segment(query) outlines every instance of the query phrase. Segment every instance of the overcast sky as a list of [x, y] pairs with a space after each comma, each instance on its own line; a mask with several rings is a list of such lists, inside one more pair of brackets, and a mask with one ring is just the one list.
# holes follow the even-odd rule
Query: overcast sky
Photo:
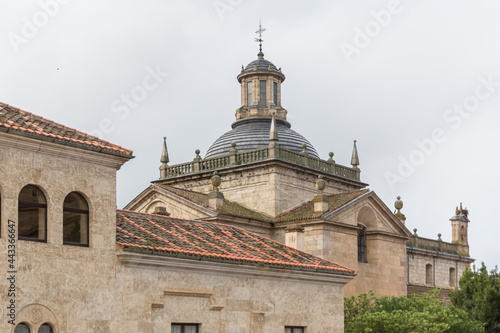
[[125, 205], [159, 176], [159, 161], [163, 136], [167, 136], [171, 165], [192, 160], [195, 149], [200, 149], [203, 157], [212, 142], [229, 129], [240, 102], [240, 87], [236, 79], [242, 67], [257, 58], [258, 45], [253, 42], [260, 18], [266, 31], [263, 36], [265, 57], [283, 70], [287, 78], [282, 86], [282, 105], [287, 109], [292, 128], [306, 137], [324, 160], [332, 150], [337, 163], [349, 165], [353, 139], [357, 139], [362, 171], [361, 176], [392, 210], [397, 195], [403, 198], [408, 229], [418, 228], [419, 236], [435, 239], [440, 232], [444, 241], [451, 241], [450, 219], [460, 201], [470, 210], [469, 241], [472, 257], [491, 268], [500, 263], [500, 222], [496, 211], [500, 178], [498, 144], [500, 140], [500, 3], [495, 1], [254, 1], [246, 0], [170, 1], [145, 0], [137, 1], [26, 0], [0, 2], [0, 101], [98, 136], [133, 150], [136, 157], [118, 172], [118, 208]]

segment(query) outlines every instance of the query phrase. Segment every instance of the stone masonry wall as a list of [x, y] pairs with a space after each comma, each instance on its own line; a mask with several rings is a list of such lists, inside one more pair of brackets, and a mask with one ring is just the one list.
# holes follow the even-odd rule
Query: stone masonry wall
[[[311, 170], [282, 163], [263, 162], [255, 165], [241, 166], [219, 171], [222, 178], [222, 182], [219, 188], [224, 195], [226, 199], [237, 202], [247, 207], [271, 216], [275, 216], [307, 201], [311, 201], [318, 192], [315, 184], [319, 173]], [[163, 183], [180, 188], [206, 193], [213, 191], [209, 173], [204, 175], [193, 175], [188, 177], [162, 180]], [[340, 182], [338, 178], [325, 176], [326, 185], [325, 194], [333, 194], [357, 190], [360, 186], [349, 181]]]

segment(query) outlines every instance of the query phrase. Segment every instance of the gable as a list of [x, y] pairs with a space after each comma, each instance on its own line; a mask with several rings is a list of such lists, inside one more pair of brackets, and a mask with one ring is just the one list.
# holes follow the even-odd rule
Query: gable
[[[199, 219], [216, 216], [217, 214], [215, 211], [193, 201], [193, 198], [189, 199], [155, 185], [151, 185], [130, 202], [124, 209], [134, 211], [151, 214], [154, 213], [155, 207], [165, 207], [170, 216], [178, 218], [193, 219]], [[193, 197], [199, 193], [194, 192]]]
[[325, 220], [333, 222], [340, 222], [344, 224], [355, 226], [361, 226], [365, 227], [368, 233], [382, 233], [400, 236], [405, 238], [411, 236], [410, 232], [406, 227], [390, 210], [374, 192], [370, 192], [353, 200], [333, 211], [323, 216]]

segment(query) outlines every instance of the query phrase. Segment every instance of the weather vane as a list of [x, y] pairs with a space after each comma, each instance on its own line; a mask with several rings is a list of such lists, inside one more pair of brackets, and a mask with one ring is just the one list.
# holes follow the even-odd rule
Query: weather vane
[[263, 40], [262, 37], [262, 33], [266, 31], [265, 27], [263, 30], [260, 19], [259, 21], [259, 28], [255, 33], [259, 35], [259, 37], [257, 38], [255, 38], [255, 42], [259, 42], [259, 49], [261, 53], [262, 51], [262, 44]]

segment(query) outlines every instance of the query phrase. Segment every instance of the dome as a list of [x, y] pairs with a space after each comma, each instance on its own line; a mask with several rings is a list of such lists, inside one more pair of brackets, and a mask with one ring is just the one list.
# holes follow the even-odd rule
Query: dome
[[[232, 129], [221, 136], [211, 145], [206, 154], [205, 158], [213, 157], [228, 154], [231, 149], [231, 143], [236, 142], [236, 149], [241, 152], [248, 150], [267, 147], [269, 144], [269, 138], [271, 122], [272, 118], [268, 117], [251, 117], [237, 121], [232, 124]], [[302, 144], [307, 143], [307, 151], [311, 157], [320, 158], [315, 149], [308, 140], [298, 133], [291, 129], [290, 123], [281, 119], [276, 119], [276, 124], [279, 138], [278, 143], [280, 147], [292, 150], [298, 152], [302, 152]]]
[[264, 54], [261, 52], [259, 52], [258, 57], [259, 58], [251, 62], [245, 67], [244, 72], [254, 71], [255, 64], [257, 66], [257, 70], [265, 70], [267, 71], [271, 65], [272, 70], [277, 71], [279, 71], [278, 70], [275, 65], [271, 62], [263, 58]]

